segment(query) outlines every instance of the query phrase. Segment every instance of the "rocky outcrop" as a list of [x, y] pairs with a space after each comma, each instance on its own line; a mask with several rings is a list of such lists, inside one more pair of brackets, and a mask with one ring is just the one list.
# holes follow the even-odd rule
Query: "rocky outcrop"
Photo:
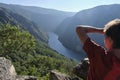
[[17, 75], [16, 78], [16, 80], [39, 80], [34, 76], [21, 76]]
[[73, 68], [73, 73], [79, 77], [84, 79], [85, 80], [86, 80], [89, 67], [89, 62], [88, 58], [85, 58], [85, 59], [80, 62], [82, 63], [80, 63]]
[[17, 75], [17, 74], [14, 67], [11, 62], [11, 61], [3, 57], [0, 57], [0, 80], [37, 80], [37, 78], [33, 76], [21, 76]]
[[[38, 80], [37, 77], [31, 76], [23, 76], [17, 75], [17, 74], [13, 65], [12, 65], [11, 61], [3, 57], [0, 57], [0, 80]], [[73, 68], [73, 73], [79, 77], [84, 79], [85, 80], [86, 80], [89, 66], [89, 62], [87, 58], [85, 58], [85, 59], [81, 61], [82, 62]], [[55, 71], [51, 71], [50, 74], [50, 80], [79, 80], [79, 78], [75, 77], [76, 78], [72, 78], [68, 75]]]
[[[73, 73], [84, 80], [88, 79], [87, 78], [88, 71], [89, 67], [89, 62], [88, 58], [86, 58], [80, 61], [82, 62], [80, 63], [73, 68]], [[71, 77], [65, 74], [54, 71], [51, 71], [50, 74], [50, 80], [79, 80], [79, 78], [75, 77], [76, 78], [71, 78]]]
[[5, 59], [4, 57], [0, 57], [0, 79], [3, 80], [15, 80], [16, 78], [16, 74], [15, 69], [10, 60]]
[[55, 71], [51, 71], [50, 74], [50, 80], [71, 80], [70, 76], [69, 76], [65, 74], [60, 73]]
[[72, 78], [68, 75], [55, 71], [51, 71], [50, 74], [50, 80], [79, 80], [79, 78], [75, 77], [76, 78]]

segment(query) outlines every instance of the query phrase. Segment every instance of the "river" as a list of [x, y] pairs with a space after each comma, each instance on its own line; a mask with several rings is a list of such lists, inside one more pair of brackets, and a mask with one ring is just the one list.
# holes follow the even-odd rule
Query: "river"
[[50, 47], [54, 50], [55, 50], [59, 53], [65, 56], [66, 57], [73, 59], [79, 62], [82, 58], [81, 57], [79, 53], [76, 53], [67, 48], [62, 45], [62, 44], [58, 39], [58, 35], [57, 35], [54, 33], [50, 32], [48, 33], [49, 39], [48, 43]]

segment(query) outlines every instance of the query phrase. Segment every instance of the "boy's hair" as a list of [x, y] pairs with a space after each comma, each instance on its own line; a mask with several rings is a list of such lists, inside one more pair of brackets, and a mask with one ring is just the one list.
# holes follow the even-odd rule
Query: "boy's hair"
[[106, 36], [111, 37], [111, 38], [113, 41], [113, 46], [111, 47], [116, 48], [120, 48], [120, 19], [117, 19], [113, 20], [109, 22], [105, 25], [104, 30]]

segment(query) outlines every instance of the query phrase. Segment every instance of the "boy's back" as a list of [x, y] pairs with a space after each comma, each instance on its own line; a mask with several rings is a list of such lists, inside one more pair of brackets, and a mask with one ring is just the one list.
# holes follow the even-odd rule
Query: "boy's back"
[[[90, 66], [88, 74], [88, 80], [120, 80], [120, 36], [119, 37], [118, 33], [120, 34], [120, 20], [113, 20], [113, 21], [107, 24], [104, 29], [95, 28], [93, 27], [86, 27], [78, 26], [76, 30], [77, 33], [80, 39], [83, 44], [83, 48], [87, 54], [88, 57], [90, 61]], [[106, 48], [108, 49], [106, 51], [104, 48], [97, 44], [92, 40], [88, 37], [87, 33], [97, 33], [104, 34], [105, 36], [105, 40], [104, 40]]]
[[[106, 50], [99, 45], [94, 42], [95, 41], [90, 40], [90, 38], [88, 38], [85, 43], [84, 42], [83, 48], [87, 54], [88, 57], [90, 61], [90, 66], [89, 70], [90, 69], [88, 73], [88, 80], [116, 80], [118, 79], [113, 79], [110, 77], [109, 76], [111, 75], [108, 75], [109, 71], [110, 73], [112, 69], [114, 65], [113, 66], [113, 62], [118, 65], [120, 65], [120, 61], [119, 63], [117, 59], [116, 61], [117, 58], [111, 53], [113, 52], [109, 52], [105, 51]], [[112, 71], [112, 78], [113, 76], [113, 75], [115, 75]], [[114, 68], [118, 67], [119, 66], [115, 66]], [[117, 71], [117, 74], [120, 74], [120, 72], [118, 73]], [[117, 76], [115, 76], [113, 77], [117, 78]], [[119, 69], [120, 71], [120, 68], [116, 68]], [[104, 78], [107, 77], [107, 79]]]

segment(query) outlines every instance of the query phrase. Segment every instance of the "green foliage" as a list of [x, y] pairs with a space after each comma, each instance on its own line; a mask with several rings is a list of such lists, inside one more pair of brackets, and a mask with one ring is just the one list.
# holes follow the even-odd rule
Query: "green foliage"
[[58, 59], [63, 59], [64, 56], [63, 56], [59, 54], [55, 51], [53, 50], [49, 47], [48, 46], [48, 45], [44, 43], [39, 41], [40, 42], [37, 42], [35, 50], [37, 54], [38, 54], [51, 57]]
[[12, 26], [9, 24], [4, 25], [0, 24], [0, 51], [1, 49], [0, 55], [3, 56], [4, 56], [12, 61], [15, 67], [16, 71], [18, 75], [29, 75], [36, 76], [41, 80], [49, 80], [49, 72], [52, 70], [56, 70], [64, 73], [69, 74], [71, 75], [71, 71], [74, 65], [76, 65], [76, 62], [72, 61], [73, 60], [68, 59], [54, 51], [55, 50], [50, 49], [46, 43], [36, 40], [35, 39], [30, 33], [22, 30], [18, 27], [14, 26]]
[[9, 24], [5, 24], [7, 25], [1, 25], [0, 28], [0, 47], [1, 51], [0, 55], [2, 56], [6, 56], [7, 54], [16, 53], [24, 52], [28, 52], [33, 50], [35, 46], [35, 40], [33, 36], [30, 36], [32, 35], [28, 33], [28, 32], [20, 30], [19, 27], [14, 26], [10, 27], [12, 26]]

